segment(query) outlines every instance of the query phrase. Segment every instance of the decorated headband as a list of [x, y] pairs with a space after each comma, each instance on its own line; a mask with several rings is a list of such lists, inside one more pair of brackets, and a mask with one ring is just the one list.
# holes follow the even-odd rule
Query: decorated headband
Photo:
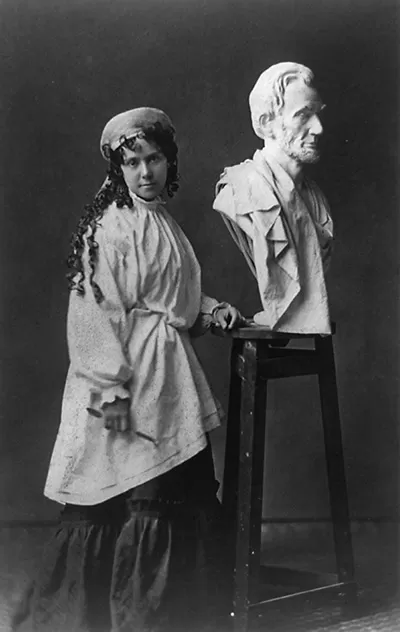
[[110, 155], [110, 151], [114, 151], [123, 144], [126, 140], [140, 136], [144, 129], [152, 125], [157, 124], [165, 131], [169, 133], [174, 137], [175, 130], [169, 117], [161, 110], [149, 107], [140, 107], [118, 114], [109, 120], [105, 126], [101, 135], [100, 148], [103, 157], [108, 160]]

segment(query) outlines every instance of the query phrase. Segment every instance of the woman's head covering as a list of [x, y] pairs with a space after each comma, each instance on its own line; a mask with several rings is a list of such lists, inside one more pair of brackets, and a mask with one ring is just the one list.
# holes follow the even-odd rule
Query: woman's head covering
[[109, 120], [105, 126], [101, 136], [100, 147], [101, 152], [104, 158], [108, 160], [110, 151], [114, 151], [127, 140], [140, 134], [143, 129], [148, 127], [157, 123], [165, 131], [170, 133], [173, 138], [175, 134], [175, 130], [169, 117], [161, 110], [149, 107], [140, 107], [118, 114]]

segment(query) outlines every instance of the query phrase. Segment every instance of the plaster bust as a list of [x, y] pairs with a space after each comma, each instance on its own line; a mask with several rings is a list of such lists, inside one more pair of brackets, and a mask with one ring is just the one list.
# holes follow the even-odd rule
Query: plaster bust
[[330, 321], [325, 279], [325, 274], [330, 256], [332, 237], [332, 223], [326, 199], [315, 183], [304, 175], [304, 166], [319, 161], [319, 140], [323, 130], [320, 118], [324, 105], [313, 83], [313, 72], [301, 64], [285, 62], [271, 67], [261, 74], [249, 96], [252, 126], [257, 136], [263, 140], [263, 148], [255, 152], [253, 158], [225, 169], [218, 183], [214, 209], [219, 211], [257, 280], [263, 310], [254, 316], [254, 322], [274, 330], [295, 333], [330, 333]]

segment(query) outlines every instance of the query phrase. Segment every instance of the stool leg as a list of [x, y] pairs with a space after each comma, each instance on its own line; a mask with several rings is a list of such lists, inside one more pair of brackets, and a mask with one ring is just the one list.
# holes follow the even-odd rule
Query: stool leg
[[222, 501], [223, 513], [227, 528], [227, 565], [226, 569], [227, 593], [229, 595], [230, 611], [231, 613], [234, 597], [233, 581], [235, 570], [235, 541], [237, 525], [237, 504], [239, 473], [240, 429], [241, 391], [242, 382], [237, 370], [238, 357], [243, 347], [243, 340], [232, 340], [230, 374], [230, 380], [227, 423], [224, 463]]
[[224, 465], [222, 502], [224, 513], [231, 526], [236, 517], [236, 513], [235, 509], [237, 497], [239, 466], [240, 426], [241, 392], [241, 379], [237, 372], [237, 360], [243, 346], [243, 341], [237, 339], [232, 342], [230, 374], [230, 381], [227, 424]]
[[264, 452], [265, 430], [266, 383], [261, 380], [259, 364], [259, 350], [257, 342], [245, 341], [243, 355], [242, 395], [240, 421], [240, 468], [238, 484], [236, 535], [236, 547], [234, 589], [234, 632], [246, 632], [248, 624], [249, 604], [257, 598], [260, 560]]
[[331, 513], [332, 517], [338, 578], [340, 582], [354, 581], [354, 566], [349, 514], [345, 471], [339, 409], [332, 337], [317, 337], [315, 339], [315, 346], [319, 359], [320, 370], [319, 375], [319, 383], [323, 423]]

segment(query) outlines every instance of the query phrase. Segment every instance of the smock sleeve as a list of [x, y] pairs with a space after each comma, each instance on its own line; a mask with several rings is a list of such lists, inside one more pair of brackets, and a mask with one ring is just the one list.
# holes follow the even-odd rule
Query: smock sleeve
[[124, 287], [126, 287], [126, 268], [124, 264], [124, 255], [107, 237], [100, 226], [94, 235], [98, 245], [94, 280], [101, 290], [104, 299], [98, 304], [89, 280], [91, 271], [88, 262], [88, 250], [86, 246], [83, 258], [85, 276], [84, 283], [84, 295], [80, 295], [74, 289], [71, 293], [68, 313], [67, 330], [68, 343], [71, 365], [77, 376], [85, 378], [88, 382], [91, 395], [91, 406], [98, 408], [104, 404], [112, 402], [118, 397], [124, 399], [129, 397], [128, 384], [132, 377], [133, 372], [126, 355], [125, 346], [130, 334], [127, 309], [124, 303]]

